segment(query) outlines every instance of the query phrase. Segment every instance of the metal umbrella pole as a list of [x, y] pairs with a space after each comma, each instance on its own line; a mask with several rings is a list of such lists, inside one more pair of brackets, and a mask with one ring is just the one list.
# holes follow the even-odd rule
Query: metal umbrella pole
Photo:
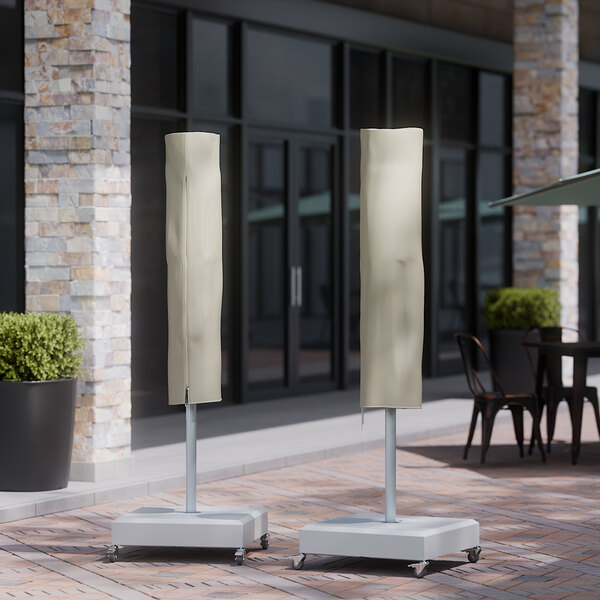
[[189, 403], [189, 391], [186, 391], [186, 487], [186, 513], [196, 513], [196, 445], [197, 423], [197, 405]]
[[396, 408], [386, 408], [385, 411], [385, 523], [396, 523]]

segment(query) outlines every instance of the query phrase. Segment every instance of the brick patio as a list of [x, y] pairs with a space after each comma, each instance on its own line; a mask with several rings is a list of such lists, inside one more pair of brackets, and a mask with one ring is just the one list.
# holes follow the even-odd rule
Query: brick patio
[[234, 566], [232, 551], [130, 548], [121, 551], [118, 563], [105, 563], [104, 552], [110, 541], [110, 520], [130, 509], [149, 504], [184, 504], [184, 490], [180, 489], [147, 497], [139, 497], [0, 525], [0, 598], [158, 599], [225, 598], [277, 600], [287, 598], [324, 599], [501, 599], [532, 598], [548, 600], [600, 599], [600, 445], [591, 410], [586, 405], [581, 458], [578, 466], [570, 466], [568, 415], [559, 413], [559, 430], [548, 463], [542, 465], [538, 452], [519, 460], [510, 424], [497, 423], [486, 466], [479, 466], [479, 447], [475, 445], [467, 462], [460, 459], [466, 433], [434, 438], [405, 446], [398, 451], [398, 512], [476, 518], [481, 524], [483, 555], [478, 564], [467, 563], [461, 553], [431, 563], [428, 576], [416, 580], [408, 566], [400, 562], [334, 557], [308, 556], [304, 571], [291, 570], [289, 557], [297, 552], [298, 529], [308, 523], [366, 510], [380, 510], [383, 504], [383, 450], [377, 450], [203, 484], [198, 495], [200, 504], [262, 504], [269, 509], [271, 545], [268, 551], [250, 549], [245, 566]]

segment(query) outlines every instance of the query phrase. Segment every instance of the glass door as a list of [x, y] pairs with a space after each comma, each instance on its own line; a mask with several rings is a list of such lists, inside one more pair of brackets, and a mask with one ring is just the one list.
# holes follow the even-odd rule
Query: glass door
[[246, 222], [248, 230], [247, 266], [248, 278], [248, 387], [251, 397], [295, 393], [301, 388], [333, 386], [335, 378], [334, 367], [334, 300], [335, 296], [334, 247], [334, 183], [335, 141], [321, 138], [313, 139], [291, 134], [282, 135], [257, 133], [250, 137], [248, 154], [249, 166], [248, 171], [249, 189]]
[[333, 178], [334, 148], [332, 144], [312, 142], [299, 142], [296, 147], [295, 158], [297, 170], [296, 179], [297, 232], [296, 249], [296, 281], [297, 300], [295, 304], [298, 332], [297, 340], [298, 352], [296, 364], [299, 383], [333, 381], [334, 289], [333, 230]]
[[247, 378], [249, 389], [280, 388], [288, 385], [287, 358], [288, 303], [287, 298], [288, 242], [288, 170], [287, 165], [288, 143], [283, 139], [265, 137], [252, 139], [249, 148], [249, 188], [247, 217], [248, 245], [246, 257], [248, 268], [248, 369]]

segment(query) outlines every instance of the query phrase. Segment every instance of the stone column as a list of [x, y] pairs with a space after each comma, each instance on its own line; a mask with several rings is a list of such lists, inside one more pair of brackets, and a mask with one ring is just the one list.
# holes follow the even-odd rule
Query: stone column
[[130, 0], [25, 0], [25, 184], [26, 308], [30, 311], [54, 311], [73, 315], [87, 341], [78, 391], [72, 475], [73, 479], [98, 480], [126, 474], [131, 466], [130, 447], [130, 354], [130, 303], [131, 285], [130, 252]]
[[[578, 167], [578, 0], [514, 0], [513, 153], [514, 193], [521, 193], [577, 173]], [[514, 209], [513, 236], [514, 285], [521, 287], [540, 286], [557, 289], [562, 303], [562, 324], [574, 327], [578, 325], [578, 206], [558, 206], [554, 207], [522, 207]]]

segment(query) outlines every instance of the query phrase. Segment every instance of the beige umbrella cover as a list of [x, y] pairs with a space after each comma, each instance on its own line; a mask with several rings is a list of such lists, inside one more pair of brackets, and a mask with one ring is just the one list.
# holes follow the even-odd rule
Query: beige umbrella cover
[[360, 393], [361, 407], [406, 408], [420, 408], [422, 400], [421, 368], [424, 324], [424, 276], [421, 242], [421, 185], [423, 130], [416, 128], [399, 129], [361, 129], [360, 252], [361, 293], [361, 376]]
[[221, 401], [221, 362], [220, 329], [222, 293], [222, 241], [221, 186], [219, 160], [219, 136], [211, 133], [194, 132], [169, 134], [165, 136], [166, 152], [166, 249], [168, 280], [167, 286], [168, 306], [168, 364], [169, 404], [184, 404], [188, 388], [190, 404]]

